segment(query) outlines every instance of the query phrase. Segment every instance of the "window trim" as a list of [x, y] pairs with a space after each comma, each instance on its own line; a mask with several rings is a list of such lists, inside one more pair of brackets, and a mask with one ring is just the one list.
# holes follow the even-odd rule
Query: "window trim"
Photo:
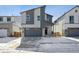
[[[11, 17], [8, 17], [7, 16], [7, 22], [11, 22]], [[8, 18], [10, 19], [9, 21]]]
[[47, 17], [47, 21], [50, 21], [49, 17]]
[[[26, 21], [30, 21], [31, 17], [30, 19], [30, 15], [26, 15]], [[29, 17], [29, 18], [28, 19], [28, 17]]]
[[37, 19], [39, 22], [41, 18], [40, 19], [40, 15], [39, 16], [38, 14]]
[[1, 18], [0, 22], [3, 22], [3, 17], [0, 17]]
[[[74, 16], [69, 16], [69, 22], [70, 24], [74, 24]], [[73, 18], [72, 19], [72, 17], [73, 17]]]

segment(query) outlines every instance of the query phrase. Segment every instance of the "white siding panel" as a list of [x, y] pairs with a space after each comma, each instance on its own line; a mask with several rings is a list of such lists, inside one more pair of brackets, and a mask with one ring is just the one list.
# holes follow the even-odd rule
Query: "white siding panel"
[[22, 23], [26, 23], [26, 13], [22, 13]]
[[79, 24], [64, 24], [63, 27], [64, 25], [64, 29], [71, 28], [79, 28]]
[[25, 25], [21, 25], [24, 27], [29, 28], [40, 28], [40, 21], [37, 20], [37, 16], [40, 16], [40, 8], [36, 9], [34, 11], [34, 24], [26, 24], [25, 21], [26, 23], [26, 16], [25, 18], [26, 14], [24, 12], [22, 15], [22, 23], [25, 23]]
[[34, 22], [36, 27], [40, 28], [40, 21], [37, 20], [37, 16], [40, 16], [40, 8], [39, 8], [35, 10], [34, 13]]
[[14, 22], [15, 20], [14, 24], [15, 24], [20, 27], [21, 27], [22, 20], [20, 16], [19, 17], [15, 17]]
[[[68, 23], [69, 23], [69, 16], [74, 16], [74, 23], [79, 23], [79, 17], [78, 19], [79, 15], [79, 8], [77, 6], [76, 8], [72, 10], [68, 13], [65, 15], [64, 16], [65, 22]], [[75, 12], [75, 10], [78, 10], [78, 12]]]

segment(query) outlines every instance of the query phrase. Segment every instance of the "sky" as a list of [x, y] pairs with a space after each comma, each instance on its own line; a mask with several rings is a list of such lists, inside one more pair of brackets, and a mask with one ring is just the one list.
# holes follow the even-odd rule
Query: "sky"
[[[20, 16], [20, 12], [31, 9], [39, 7], [41, 5], [0, 5], [0, 16], [13, 16], [11, 15], [16, 16]], [[75, 6], [76, 5], [47, 5], [45, 11], [47, 13], [51, 15], [53, 15], [53, 22], [55, 20], [69, 10]]]

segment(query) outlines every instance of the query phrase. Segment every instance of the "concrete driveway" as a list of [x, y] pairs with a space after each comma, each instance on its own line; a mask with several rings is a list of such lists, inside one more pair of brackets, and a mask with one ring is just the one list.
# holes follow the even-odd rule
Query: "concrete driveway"
[[[30, 38], [23, 38], [21, 42], [21, 46], [20, 44], [19, 48], [16, 49], [27, 51], [43, 52], [54, 53], [62, 52], [60, 53], [79, 53], [79, 42], [71, 39], [75, 39], [73, 38], [69, 39], [71, 38], [61, 37], [36, 37], [38, 38], [32, 37], [33, 38], [28, 37]], [[78, 39], [77, 38], [77, 40], [78, 40]]]

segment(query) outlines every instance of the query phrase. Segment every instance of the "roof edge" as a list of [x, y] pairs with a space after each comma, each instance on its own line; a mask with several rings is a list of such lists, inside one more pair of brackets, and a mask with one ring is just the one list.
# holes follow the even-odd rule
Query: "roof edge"
[[43, 7], [46, 7], [46, 5], [42, 5], [44, 6], [41, 6], [34, 8], [24, 11], [20, 12], [20, 14], [21, 14], [28, 11], [36, 9]]
[[75, 6], [68, 11], [66, 12], [55, 20], [54, 23], [57, 23], [58, 20], [66, 14], [72, 10], [77, 7], [79, 7], [79, 5], [77, 5]]
[[46, 13], [44, 14], [46, 14], [53, 17], [53, 15]]

